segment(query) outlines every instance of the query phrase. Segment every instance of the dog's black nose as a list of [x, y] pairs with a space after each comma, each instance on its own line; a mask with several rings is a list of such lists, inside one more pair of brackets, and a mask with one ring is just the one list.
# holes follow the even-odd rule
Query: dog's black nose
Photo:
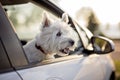
[[69, 40], [69, 43], [72, 45], [74, 45], [75, 42], [73, 40]]

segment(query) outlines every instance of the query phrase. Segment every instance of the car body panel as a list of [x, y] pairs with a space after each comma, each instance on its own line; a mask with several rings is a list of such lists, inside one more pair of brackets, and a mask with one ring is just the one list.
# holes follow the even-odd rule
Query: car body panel
[[111, 77], [107, 77], [105, 76], [110, 76], [111, 74], [110, 70], [115, 71], [115, 66], [113, 61], [110, 55], [111, 54], [106, 54], [108, 55], [101, 55], [99, 59], [100, 63], [101, 63], [101, 67], [103, 71], [103, 73], [104, 79], [102, 80], [109, 80], [110, 78]]
[[[101, 67], [101, 63], [99, 61], [99, 55], [91, 55], [88, 57], [83, 57], [82, 55], [78, 57], [78, 58], [65, 61], [61, 62], [54, 63], [46, 65], [36, 67], [28, 69], [23, 70], [19, 70], [18, 72], [24, 80], [33, 80], [33, 79], [37, 80], [41, 79], [42, 80], [54, 80], [51, 78], [56, 78], [55, 80], [59, 79], [62, 80], [82, 80], [80, 79], [85, 80], [103, 80], [104, 77], [103, 76], [102, 68], [99, 67]], [[93, 64], [95, 65], [90, 65]]]
[[17, 76], [19, 75], [14, 71], [12, 72], [11, 72], [0, 74], [0, 80], [23, 80], [19, 77], [21, 76]]

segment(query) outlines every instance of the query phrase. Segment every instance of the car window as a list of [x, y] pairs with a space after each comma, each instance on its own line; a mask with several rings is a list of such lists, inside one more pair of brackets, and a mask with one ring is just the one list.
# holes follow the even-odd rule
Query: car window
[[[7, 14], [9, 18], [13, 24], [16, 32], [17, 34], [17, 35], [21, 41], [23, 45], [27, 43], [25, 42], [27, 42], [35, 38], [36, 34], [39, 32], [42, 18], [43, 12], [47, 12], [50, 16], [51, 17], [54, 19], [58, 19], [62, 16], [56, 16], [51, 13], [47, 10], [46, 11], [43, 7], [39, 7], [34, 4], [30, 3], [26, 4], [18, 5], [8, 6], [4, 6], [5, 9], [7, 9]], [[55, 55], [56, 59], [58, 57], [60, 57], [62, 56]]]

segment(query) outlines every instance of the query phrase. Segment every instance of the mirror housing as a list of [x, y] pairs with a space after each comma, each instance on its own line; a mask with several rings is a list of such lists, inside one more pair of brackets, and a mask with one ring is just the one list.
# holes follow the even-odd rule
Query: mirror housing
[[104, 54], [114, 51], [115, 48], [114, 45], [113, 41], [107, 38], [99, 36], [94, 36], [91, 38], [91, 42], [93, 47], [93, 51], [98, 54]]

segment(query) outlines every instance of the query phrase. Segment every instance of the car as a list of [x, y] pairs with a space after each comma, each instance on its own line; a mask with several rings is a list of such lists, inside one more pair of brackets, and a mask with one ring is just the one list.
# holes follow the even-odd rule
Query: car
[[[29, 63], [23, 49], [23, 45], [24, 45], [30, 40], [33, 38], [35, 31], [37, 34], [37, 30], [33, 31], [33, 34], [28, 34], [30, 33], [26, 31], [30, 31], [29, 29], [22, 25], [22, 29], [17, 27], [16, 26], [12, 20], [9, 16], [9, 9], [14, 11], [14, 8], [9, 8], [9, 6], [15, 5], [17, 6], [22, 5], [24, 7], [21, 9], [25, 9], [22, 12], [20, 9], [19, 13], [23, 13], [24, 12], [29, 14], [26, 14], [29, 20], [31, 19], [33, 20], [33, 19], [28, 11], [29, 11], [31, 6], [30, 7], [29, 4], [31, 5], [31, 4], [35, 6], [35, 10], [39, 9], [45, 10], [51, 14], [56, 18], [58, 18], [66, 11], [64, 11], [52, 2], [48, 0], [10, 0], [4, 1], [6, 0], [0, 0], [0, 51], [0, 80], [115, 80], [115, 69], [114, 64], [111, 57], [110, 56], [110, 52], [114, 51], [114, 43], [109, 39], [105, 37], [93, 35], [87, 28], [80, 26], [80, 24], [69, 16], [69, 23], [75, 30], [78, 33], [82, 46], [79, 46], [72, 52], [67, 56], [61, 56], [63, 57], [56, 55], [55, 57], [57, 58], [50, 60], [45, 60], [41, 62]], [[22, 21], [18, 23], [23, 23], [23, 20], [26, 24], [25, 16], [19, 17], [20, 15], [15, 16], [15, 14], [14, 13], [13, 17], [17, 17]], [[19, 29], [20, 29], [22, 32], [24, 28], [25, 30], [24, 34], [21, 36], [19, 33]], [[27, 8], [23, 8], [25, 7], [21, 4], [28, 4]], [[37, 19], [39, 25], [39, 23], [38, 14]], [[32, 24], [28, 24], [27, 27], [28, 25], [30, 26]], [[41, 10], [38, 12], [41, 13]], [[4, 6], [8, 5], [7, 6], [7, 7]], [[33, 22], [35, 22], [34, 21], [30, 21]], [[17, 30], [17, 28], [18, 29], [18, 33]]]

